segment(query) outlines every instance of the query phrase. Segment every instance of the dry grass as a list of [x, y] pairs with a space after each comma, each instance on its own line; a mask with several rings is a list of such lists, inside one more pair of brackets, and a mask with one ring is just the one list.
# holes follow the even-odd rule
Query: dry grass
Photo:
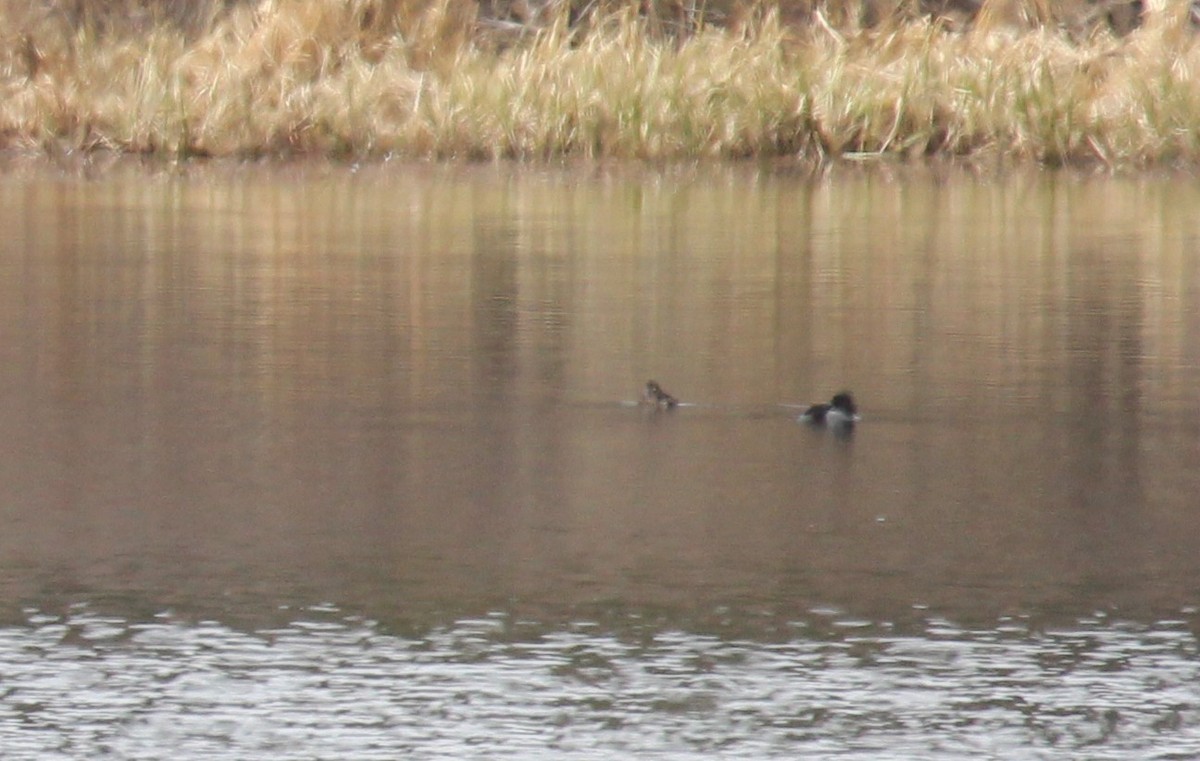
[[1187, 25], [1186, 10], [1164, 12], [1126, 38], [1098, 32], [1079, 40], [1023, 17], [1006, 21], [999, 12], [985, 13], [964, 33], [920, 17], [867, 29], [817, 12], [805, 26], [784, 25], [776, 12], [744, 13], [737, 25], [692, 24], [685, 34], [664, 34], [662, 24], [620, 7], [583, 28], [567, 26], [568, 13], [549, 14], [514, 43], [496, 45], [476, 20], [478, 5], [467, 0], [265, 0], [260, 3], [193, 3], [171, 18], [122, 7], [124, 26], [112, 23], [114, 9], [90, 19], [27, 4], [0, 4], [0, 106], [0, 146], [58, 151], [108, 150], [178, 156], [331, 155], [353, 157], [551, 158], [565, 156], [645, 158], [903, 156], [1014, 157], [1055, 164], [1093, 160], [1114, 164], [1200, 163], [1200, 47]]

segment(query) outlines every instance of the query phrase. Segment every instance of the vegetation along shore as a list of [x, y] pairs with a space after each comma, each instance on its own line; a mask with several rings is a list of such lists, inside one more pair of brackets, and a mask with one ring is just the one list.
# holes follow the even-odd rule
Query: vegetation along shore
[[53, 152], [115, 151], [176, 157], [308, 155], [362, 158], [550, 159], [575, 156], [669, 160], [716, 157], [914, 157], [1009, 158], [1049, 164], [1097, 163], [1118, 166], [1200, 164], [1200, 11], [1187, 2], [1111, 0], [782, 0], [772, 4], [714, 0], [642, 0], [638, 3], [571, 0], [57, 0], [0, 0], [0, 148]]

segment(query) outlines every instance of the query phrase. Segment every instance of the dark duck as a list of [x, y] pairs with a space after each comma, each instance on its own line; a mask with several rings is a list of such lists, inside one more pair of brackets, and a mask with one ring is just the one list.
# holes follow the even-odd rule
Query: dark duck
[[843, 391], [835, 394], [829, 403], [813, 404], [799, 416], [798, 421], [817, 427], [846, 428], [861, 420], [851, 393]]
[[643, 394], [645, 401], [659, 407], [672, 408], [679, 404], [678, 399], [668, 393], [654, 380], [649, 380], [645, 385]]

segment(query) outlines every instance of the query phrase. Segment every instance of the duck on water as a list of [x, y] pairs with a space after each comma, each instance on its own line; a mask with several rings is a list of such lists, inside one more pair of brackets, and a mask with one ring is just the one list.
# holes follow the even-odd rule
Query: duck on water
[[644, 388], [643, 396], [646, 402], [650, 403], [663, 408], [672, 408], [679, 404], [678, 399], [665, 391], [655, 380], [648, 380]]
[[[812, 404], [799, 415], [797, 421], [816, 427], [824, 427], [844, 430], [850, 428], [861, 419], [855, 402], [851, 393], [847, 391], [841, 391], [833, 396], [829, 403]], [[643, 401], [659, 408], [671, 409], [679, 405], [679, 400], [668, 392], [655, 380], [647, 380], [643, 390]]]
[[857, 411], [857, 407], [851, 394], [847, 390], [834, 395], [829, 403], [814, 404], [808, 408], [798, 417], [798, 421], [816, 427], [840, 428], [844, 429], [852, 426], [861, 419]]

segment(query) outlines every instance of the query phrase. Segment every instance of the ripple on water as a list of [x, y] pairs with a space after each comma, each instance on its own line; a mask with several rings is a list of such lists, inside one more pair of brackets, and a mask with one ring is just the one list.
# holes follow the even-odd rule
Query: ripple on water
[[215, 623], [129, 622], [76, 610], [62, 618], [31, 613], [27, 626], [0, 630], [0, 744], [7, 758], [159, 758], [166, 747], [174, 758], [441, 758], [517, 755], [522, 758], [594, 758], [630, 755], [670, 758], [743, 757], [960, 758], [968, 754], [1003, 757], [1176, 758], [1200, 756], [1200, 686], [1196, 640], [1181, 621], [1140, 627], [1089, 619], [1073, 629], [1034, 633], [1007, 620], [992, 630], [976, 631], [933, 620], [924, 636], [873, 635], [869, 622], [849, 622], [841, 639], [797, 637], [787, 642], [761, 643], [666, 630], [632, 641], [587, 625], [539, 631], [514, 639], [500, 616], [464, 621], [415, 637], [398, 637], [358, 619], [336, 620], [331, 611], [276, 629], [245, 633]]

